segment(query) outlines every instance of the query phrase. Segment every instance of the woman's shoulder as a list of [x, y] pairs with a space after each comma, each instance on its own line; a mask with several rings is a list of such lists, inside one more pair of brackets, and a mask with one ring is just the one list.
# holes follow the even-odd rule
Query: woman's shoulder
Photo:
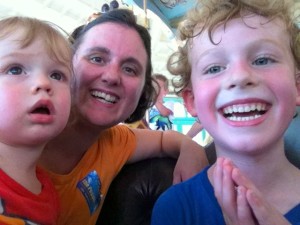
[[103, 132], [102, 133], [100, 136], [100, 140], [101, 139], [105, 136], [109, 136], [111, 138], [115, 138], [121, 136], [119, 137], [130, 135], [134, 135], [133, 131], [126, 125], [124, 124], [119, 124], [114, 126], [110, 128], [109, 128]]
[[104, 131], [99, 137], [98, 142], [98, 146], [112, 146], [110, 147], [116, 146], [117, 149], [123, 149], [121, 148], [128, 149], [133, 149], [136, 145], [136, 138], [134, 133], [128, 126], [121, 124], [119, 124]]

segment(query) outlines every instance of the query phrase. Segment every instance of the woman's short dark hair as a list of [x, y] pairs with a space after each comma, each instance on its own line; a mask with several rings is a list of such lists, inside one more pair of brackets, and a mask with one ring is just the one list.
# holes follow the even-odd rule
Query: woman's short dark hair
[[83, 38], [88, 30], [97, 25], [109, 22], [118, 24], [125, 25], [135, 30], [139, 35], [144, 45], [147, 55], [148, 60], [147, 61], [145, 79], [145, 84], [138, 104], [134, 112], [123, 122], [130, 123], [135, 122], [143, 118], [147, 109], [153, 106], [155, 102], [157, 97], [157, 93], [153, 85], [152, 71], [151, 52], [151, 37], [147, 29], [141, 25], [137, 24], [135, 16], [131, 10], [123, 9], [117, 9], [101, 14], [101, 15], [87, 24], [76, 28], [71, 35], [73, 46], [74, 53], [76, 51], [82, 42]]

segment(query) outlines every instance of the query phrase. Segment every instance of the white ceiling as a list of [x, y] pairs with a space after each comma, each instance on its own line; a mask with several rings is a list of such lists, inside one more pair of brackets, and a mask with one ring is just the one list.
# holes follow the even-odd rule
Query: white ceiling
[[[0, 0], [0, 18], [19, 15], [28, 16], [50, 21], [60, 26], [68, 32], [70, 32], [78, 26], [85, 23], [90, 15], [101, 10], [102, 5], [106, 3], [110, 4], [111, 0], [25, 0]], [[149, 31], [152, 38], [152, 57], [154, 72], [157, 73], [162, 73], [168, 76], [170, 76], [166, 68], [166, 62], [169, 55], [177, 48], [177, 44], [175, 40], [174, 35], [170, 29], [153, 13], [148, 11], [147, 14], [150, 20], [150, 27]], [[135, 5], [129, 7], [139, 14], [143, 14], [145, 12]], [[123, 8], [122, 1], [118, 0]]]
[[102, 2], [106, 2], [103, 0], [25, 0], [0, 0], [0, 13], [1, 17], [11, 16], [18, 15], [24, 15], [52, 21], [69, 31], [80, 25], [86, 21], [89, 15], [93, 13], [101, 10]]

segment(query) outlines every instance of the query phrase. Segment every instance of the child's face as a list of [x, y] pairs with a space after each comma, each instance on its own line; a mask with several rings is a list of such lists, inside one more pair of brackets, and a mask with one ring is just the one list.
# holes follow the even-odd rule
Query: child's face
[[213, 39], [218, 45], [212, 44], [206, 32], [192, 40], [192, 48], [190, 52], [192, 92], [186, 91], [183, 96], [189, 112], [194, 116], [198, 116], [201, 122], [212, 136], [217, 144], [230, 149], [247, 149], [263, 147], [280, 140], [294, 113], [298, 95], [295, 79], [295, 68], [289, 44], [289, 37], [281, 21], [277, 19], [269, 22], [264, 18], [257, 16], [251, 16], [243, 20], [235, 19], [227, 23], [225, 31], [223, 25], [213, 32]]
[[39, 37], [27, 47], [21, 49], [18, 40], [21, 36], [20, 31], [0, 41], [0, 142], [16, 146], [31, 146], [44, 144], [51, 138], [55, 137], [65, 126], [67, 122], [70, 110], [70, 81], [71, 75], [67, 67], [49, 58], [43, 43]]

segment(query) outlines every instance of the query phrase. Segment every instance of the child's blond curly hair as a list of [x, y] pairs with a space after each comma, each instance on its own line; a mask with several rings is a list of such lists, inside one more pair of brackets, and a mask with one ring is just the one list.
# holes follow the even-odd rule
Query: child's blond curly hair
[[196, 6], [188, 12], [184, 21], [180, 23], [178, 28], [180, 40], [185, 42], [184, 47], [179, 47], [178, 51], [173, 53], [168, 60], [168, 70], [175, 76], [172, 81], [176, 92], [179, 94], [186, 87], [190, 84], [191, 69], [188, 57], [189, 51], [192, 46], [192, 38], [207, 30], [211, 43], [218, 45], [212, 39], [213, 32], [217, 27], [222, 26], [226, 27], [227, 22], [235, 18], [242, 18], [252, 14], [256, 14], [267, 18], [271, 20], [275, 18], [280, 18], [286, 25], [286, 29], [290, 36], [290, 43], [291, 51], [294, 57], [296, 67], [300, 70], [300, 41], [299, 28], [297, 24], [298, 17], [295, 15], [296, 9], [294, 1], [290, 0], [198, 0]]
[[63, 29], [54, 24], [50, 22], [28, 17], [17, 16], [13, 16], [0, 20], [0, 40], [2, 40], [13, 34], [18, 30], [22, 30], [21, 38], [17, 42], [20, 48], [24, 48], [28, 46], [37, 39], [42, 40], [49, 56], [58, 62], [63, 64], [68, 68], [70, 73], [72, 74], [72, 51], [71, 46], [64, 34], [67, 34]]

